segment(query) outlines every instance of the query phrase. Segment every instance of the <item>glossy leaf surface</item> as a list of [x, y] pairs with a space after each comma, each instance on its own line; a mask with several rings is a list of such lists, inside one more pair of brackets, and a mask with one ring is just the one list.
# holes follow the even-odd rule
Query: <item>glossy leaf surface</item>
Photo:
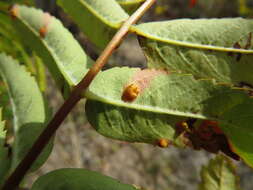
[[123, 184], [116, 180], [112, 178], [105, 176], [93, 171], [89, 171], [84, 169], [70, 169], [65, 168], [67, 169], [62, 169], [56, 170], [45, 175], [39, 178], [33, 185], [31, 189], [32, 190], [61, 190], [65, 189], [80, 190], [137, 190], [137, 189], [130, 185]]

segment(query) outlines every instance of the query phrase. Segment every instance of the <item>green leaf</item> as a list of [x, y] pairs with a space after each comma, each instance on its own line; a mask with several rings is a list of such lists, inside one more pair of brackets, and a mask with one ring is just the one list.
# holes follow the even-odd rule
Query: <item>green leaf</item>
[[253, 136], [252, 124], [253, 120], [252, 114], [253, 112], [253, 103], [252, 98], [247, 101], [246, 101], [241, 104], [235, 106], [231, 109], [225, 113], [223, 114], [222, 119], [227, 121], [229, 121], [225, 123], [221, 123], [221, 126], [225, 133], [228, 135], [230, 142], [231, 149], [239, 155], [240, 155], [245, 162], [252, 167], [253, 167], [253, 150], [251, 145]]
[[2, 120], [2, 109], [0, 109], [0, 147], [4, 145], [4, 140], [6, 136], [6, 131], [4, 129], [4, 122]]
[[[28, 53], [27, 48], [22, 44], [20, 39], [19, 39], [13, 26], [12, 25], [12, 20], [8, 14], [8, 13], [0, 12], [0, 42], [1, 40], [0, 48], [0, 52], [5, 52], [19, 60], [22, 63], [26, 65], [29, 70], [32, 74], [37, 75], [34, 71], [34, 67], [29, 55], [29, 51]], [[8, 11], [8, 4], [6, 4], [6, 8], [3, 10]]]
[[239, 10], [240, 15], [247, 16], [249, 16], [253, 15], [253, 7], [251, 2], [249, 1], [251, 0], [238, 0]]
[[231, 161], [227, 158], [221, 155], [217, 155], [214, 159], [210, 160], [209, 164], [207, 166], [203, 166], [201, 172], [201, 178], [202, 182], [199, 186], [199, 190], [239, 190], [239, 181], [237, 175], [236, 177], [235, 167]]
[[84, 52], [76, 40], [75, 40], [70, 32], [64, 28], [60, 21], [55, 18], [47, 13], [44, 13], [40, 10], [35, 9], [24, 6], [15, 5], [12, 10], [17, 13], [17, 17], [14, 21], [14, 25], [20, 35], [24, 41], [30, 47], [41, 57], [51, 73], [59, 88], [63, 91], [65, 95], [68, 95], [70, 88], [77, 84], [83, 77], [87, 71], [87, 65], [91, 65], [93, 62]]
[[121, 25], [128, 17], [128, 16], [115, 0], [71, 0], [73, 1], [65, 0], [57, 0], [58, 4], [68, 13], [79, 26], [84, 33], [96, 46], [102, 49], [106, 46]]
[[[24, 67], [19, 65], [16, 61], [9, 57], [4, 54], [0, 54], [0, 74], [7, 86], [10, 100], [14, 117], [13, 119], [14, 121], [14, 143], [12, 147], [12, 170], [16, 167], [31, 147], [35, 140], [46, 125], [47, 120], [48, 122], [49, 117], [47, 108], [43, 100], [43, 97], [34, 78], [26, 71]], [[33, 164], [32, 170], [34, 170], [41, 166], [47, 159], [52, 149], [52, 141], [44, 150], [37, 161]]]
[[125, 11], [129, 14], [131, 14], [138, 9], [138, 7], [146, 0], [117, 0], [117, 1]]
[[[232, 145], [230, 150], [228, 143], [224, 148], [222, 143], [217, 145], [224, 152], [233, 151], [243, 158], [250, 166], [253, 166], [253, 150], [250, 142], [253, 131], [249, 128], [253, 118], [249, 116], [253, 111], [253, 104], [245, 89], [233, 89], [229, 86], [221, 85], [213, 80], [197, 80], [191, 75], [186, 75], [175, 73], [171, 73], [161, 70], [142, 70], [134, 68], [113, 68], [99, 74], [85, 93], [86, 97], [89, 99], [86, 104], [86, 112], [88, 120], [99, 133], [105, 136], [116, 139], [133, 142], [143, 142], [158, 145], [161, 139], [167, 140], [172, 144], [182, 147], [189, 145], [186, 140], [194, 144], [193, 139], [178, 135], [178, 123], [191, 119], [198, 119], [200, 123], [204, 120], [216, 121], [226, 135]], [[138, 86], [138, 92], [136, 98], [132, 98], [126, 95], [127, 90], [132, 85]], [[202, 126], [197, 122], [191, 127], [197, 128]], [[194, 129], [190, 135], [197, 132]], [[238, 122], [245, 119], [247, 117], [245, 122]], [[216, 152], [211, 149], [210, 152]], [[209, 145], [212, 145], [211, 140]]]
[[4, 182], [5, 176], [6, 176], [8, 171], [10, 167], [10, 163], [11, 159], [10, 159], [8, 154], [8, 150], [5, 146], [6, 131], [4, 129], [4, 122], [2, 120], [2, 111], [0, 108], [0, 185]]
[[75, 169], [65, 168], [67, 169], [62, 169], [56, 170], [45, 175], [39, 178], [33, 185], [31, 189], [32, 190], [61, 190], [65, 189], [80, 190], [137, 190], [137, 189], [130, 185], [123, 184], [116, 180], [110, 177], [105, 176], [93, 171], [89, 171], [84, 169]]
[[253, 42], [252, 37], [253, 27], [253, 23], [251, 19], [233, 18], [227, 18], [223, 19], [198, 19], [194, 20], [190, 19], [182, 19], [170, 21], [147, 23], [141, 24], [131, 29], [139, 35], [139, 40], [149, 62], [149, 67], [156, 68], [167, 68], [168, 70], [186, 73], [190, 73], [199, 78], [214, 78], [222, 82], [239, 84], [244, 83], [253, 84], [253, 76], [251, 73], [253, 69], [253, 64], [251, 64], [253, 57]]

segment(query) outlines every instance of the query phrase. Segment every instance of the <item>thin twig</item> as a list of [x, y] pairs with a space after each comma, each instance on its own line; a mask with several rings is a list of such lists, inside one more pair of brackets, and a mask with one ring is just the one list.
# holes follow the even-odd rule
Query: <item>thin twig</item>
[[150, 7], [154, 4], [156, 0], [146, 0], [138, 10], [127, 20], [126, 20], [122, 26], [110, 42], [97, 60], [93, 67], [89, 71], [82, 80], [75, 88], [72, 92], [69, 97], [58, 111], [38, 138], [24, 158], [7, 180], [2, 189], [3, 190], [14, 190], [20, 183], [23, 178], [30, 168], [31, 166], [40, 154], [45, 146], [47, 145], [51, 138], [59, 127], [60, 125], [73, 108], [79, 101], [82, 97], [82, 92], [84, 92], [97, 74], [107, 62], [109, 58], [113, 52], [120, 44], [122, 40], [128, 32], [131, 25], [137, 22]]

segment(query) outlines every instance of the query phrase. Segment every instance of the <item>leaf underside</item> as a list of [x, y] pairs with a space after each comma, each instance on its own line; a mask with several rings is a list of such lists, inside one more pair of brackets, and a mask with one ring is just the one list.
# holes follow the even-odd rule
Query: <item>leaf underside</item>
[[[85, 94], [88, 99], [86, 106], [86, 111], [88, 119], [98, 132], [105, 136], [116, 139], [133, 142], [142, 142], [156, 144], [162, 139], [166, 139], [172, 144], [182, 147], [189, 146], [189, 142], [197, 149], [194, 140], [201, 140], [201, 143], [207, 141], [211, 144], [199, 145], [199, 146], [212, 152], [215, 152], [217, 148], [231, 155], [231, 151], [240, 155], [248, 164], [252, 166], [253, 156], [250, 143], [252, 132], [250, 124], [252, 117], [248, 116], [253, 106], [252, 99], [247, 95], [248, 91], [244, 89], [232, 89], [231, 86], [221, 85], [212, 80], [197, 80], [191, 75], [186, 75], [175, 73], [170, 73], [160, 70], [145, 70], [125, 68], [114, 68], [103, 72], [95, 79]], [[226, 138], [217, 133], [215, 139], [203, 140], [202, 136], [198, 137], [192, 136], [186, 138], [185, 135], [178, 134], [178, 124], [189, 119], [197, 119], [192, 126], [195, 131], [202, 126], [201, 122], [210, 120], [217, 122], [217, 127], [222, 129], [229, 141], [224, 144]], [[133, 84], [139, 88], [139, 93], [136, 98], [129, 102], [123, 98], [126, 89]], [[215, 147], [206, 148], [206, 146], [212, 146], [211, 141], [223, 138], [222, 142]], [[249, 121], [239, 123], [247, 116]], [[240, 133], [237, 131], [240, 126]], [[237, 110], [240, 110], [241, 114]]]
[[[45, 125], [49, 118], [48, 111], [43, 99], [43, 97], [39, 89], [35, 80], [25, 69], [25, 67], [19, 65], [18, 62], [9, 57], [2, 53], [0, 56], [0, 74], [7, 87], [12, 109], [14, 119], [13, 123], [14, 137], [14, 142], [12, 146], [12, 159], [11, 168], [14, 169], [22, 159], [26, 153], [31, 147], [35, 140], [43, 129]], [[35, 170], [43, 164], [48, 157], [52, 149], [52, 141], [44, 150], [40, 157], [34, 164], [31, 170]]]
[[64, 94], [66, 97], [69, 93], [71, 88], [79, 82], [83, 77], [87, 71], [87, 67], [93, 64], [93, 62], [84, 52], [78, 43], [67, 29], [65, 29], [59, 20], [52, 16], [47, 13], [44, 13], [40, 10], [19, 5], [15, 5], [12, 9], [13, 11], [17, 12], [16, 19], [14, 19], [14, 25], [19, 34], [24, 41], [29, 46], [36, 51], [48, 68], [51, 74], [55, 80], [59, 88]]
[[124, 21], [129, 17], [125, 12], [115, 0], [71, 0], [73, 1], [65, 0], [58, 0], [57, 2], [72, 18], [79, 26], [80, 28], [89, 39], [93, 43], [99, 48], [103, 49], [108, 43]]
[[253, 23], [251, 19], [233, 18], [225, 18], [223, 19], [180, 19], [171, 21], [144, 23], [132, 28], [138, 35], [140, 44], [148, 60], [149, 68], [165, 68], [171, 71], [175, 71], [183, 73], [189, 73], [198, 78], [213, 78], [220, 82], [238, 84], [245, 83], [253, 86], [253, 80], [251, 72], [253, 69], [253, 64], [251, 64], [253, 57], [253, 42], [252, 38], [253, 28]]

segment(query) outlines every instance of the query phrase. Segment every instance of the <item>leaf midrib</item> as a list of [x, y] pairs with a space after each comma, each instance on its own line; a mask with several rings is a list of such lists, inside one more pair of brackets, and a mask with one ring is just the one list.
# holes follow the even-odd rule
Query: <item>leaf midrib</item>
[[208, 50], [212, 50], [224, 52], [232, 52], [246, 54], [253, 54], [253, 50], [240, 49], [224, 47], [220, 46], [206, 45], [194, 43], [187, 42], [165, 38], [155, 35], [148, 33], [146, 33], [142, 31], [135, 26], [130, 27], [130, 31], [137, 34], [138, 35], [145, 37], [149, 39], [158, 41], [166, 43], [177, 46], [181, 46], [191, 48], [201, 49]]
[[157, 113], [172, 115], [187, 117], [191, 117], [201, 119], [206, 119], [217, 120], [217, 118], [207, 117], [201, 114], [195, 114], [187, 112], [178, 111], [174, 110], [161, 108], [157, 107], [148, 106], [132, 103], [126, 103], [120, 100], [116, 100], [106, 96], [100, 96], [92, 92], [87, 90], [85, 93], [85, 97], [88, 99], [95, 100], [103, 103], [121, 107], [124, 107], [132, 109], [146, 111], [150, 112]]
[[[121, 23], [121, 22], [110, 22], [110, 21], [105, 19], [101, 14], [94, 9], [88, 4], [83, 0], [78, 0], [80, 4], [84, 6], [89, 10], [91, 11], [91, 13], [104, 23], [109, 26], [115, 29], [118, 29], [120, 27]], [[123, 11], [127, 14], [124, 10], [121, 11]], [[123, 22], [124, 20], [121, 21]]]

